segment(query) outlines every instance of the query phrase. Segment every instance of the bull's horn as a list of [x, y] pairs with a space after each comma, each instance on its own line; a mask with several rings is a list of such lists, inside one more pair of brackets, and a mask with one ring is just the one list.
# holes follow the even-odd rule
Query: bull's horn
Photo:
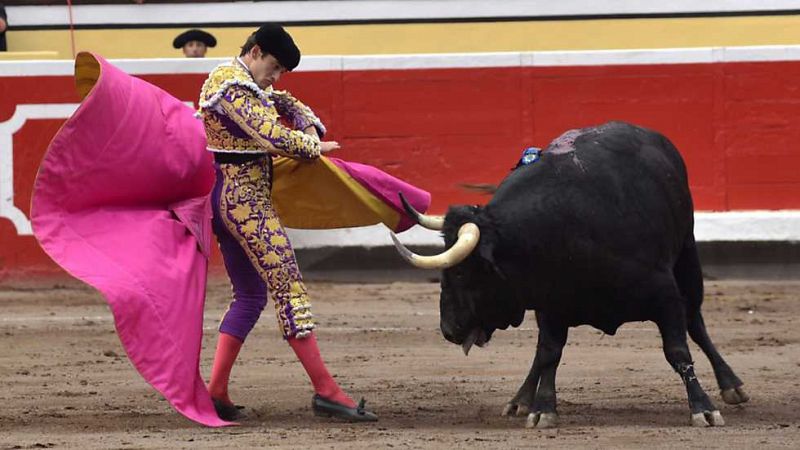
[[402, 192], [398, 193], [404, 208], [411, 218], [413, 218], [417, 223], [426, 228], [438, 231], [443, 229], [444, 221], [444, 216], [435, 216], [419, 213], [406, 199]]
[[440, 254], [431, 256], [424, 256], [418, 255], [410, 251], [402, 244], [393, 232], [391, 236], [397, 249], [401, 256], [414, 266], [425, 269], [444, 269], [452, 267], [465, 259], [475, 248], [479, 242], [480, 234], [479, 228], [476, 224], [469, 222], [461, 226], [458, 233], [458, 239], [452, 247]]

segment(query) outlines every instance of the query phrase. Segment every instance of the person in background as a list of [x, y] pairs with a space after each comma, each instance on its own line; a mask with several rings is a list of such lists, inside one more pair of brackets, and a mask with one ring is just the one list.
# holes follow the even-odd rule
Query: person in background
[[6, 31], [8, 26], [7, 21], [7, 16], [4, 5], [0, 2], [0, 51], [7, 51], [6, 36]]
[[207, 32], [197, 29], [191, 29], [182, 33], [175, 38], [172, 45], [176, 49], [182, 49], [184, 56], [191, 58], [201, 58], [205, 57], [208, 48], [216, 46], [217, 42], [214, 36]]

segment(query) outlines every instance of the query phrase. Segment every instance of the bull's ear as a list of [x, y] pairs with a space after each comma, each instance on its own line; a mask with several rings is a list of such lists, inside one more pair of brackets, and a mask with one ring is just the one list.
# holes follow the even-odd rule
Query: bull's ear
[[490, 243], [480, 242], [478, 248], [479, 255], [484, 259], [501, 278], [506, 279], [506, 277], [502, 271], [497, 265], [495, 261], [494, 254], [494, 244]]

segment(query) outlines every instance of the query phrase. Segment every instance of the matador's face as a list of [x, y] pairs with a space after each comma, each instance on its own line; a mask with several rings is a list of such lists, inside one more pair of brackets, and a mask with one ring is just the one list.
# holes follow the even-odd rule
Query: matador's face
[[253, 60], [249, 68], [254, 79], [261, 89], [265, 89], [278, 81], [283, 73], [287, 72], [287, 69], [271, 54], [267, 54], [260, 57], [253, 58]]

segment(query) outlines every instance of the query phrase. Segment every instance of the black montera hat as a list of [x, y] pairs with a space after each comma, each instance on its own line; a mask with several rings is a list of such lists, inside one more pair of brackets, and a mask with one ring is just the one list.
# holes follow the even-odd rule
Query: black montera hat
[[289, 72], [298, 66], [301, 55], [300, 51], [289, 34], [280, 25], [273, 23], [269, 23], [260, 27], [255, 34], [255, 42], [261, 49], [262, 53], [267, 53], [273, 55]]
[[207, 32], [197, 29], [191, 29], [182, 33], [175, 38], [173, 42], [173, 46], [175, 49], [179, 49], [186, 45], [189, 41], [199, 41], [204, 43], [208, 47], [216, 47], [217, 42], [214, 36]]

